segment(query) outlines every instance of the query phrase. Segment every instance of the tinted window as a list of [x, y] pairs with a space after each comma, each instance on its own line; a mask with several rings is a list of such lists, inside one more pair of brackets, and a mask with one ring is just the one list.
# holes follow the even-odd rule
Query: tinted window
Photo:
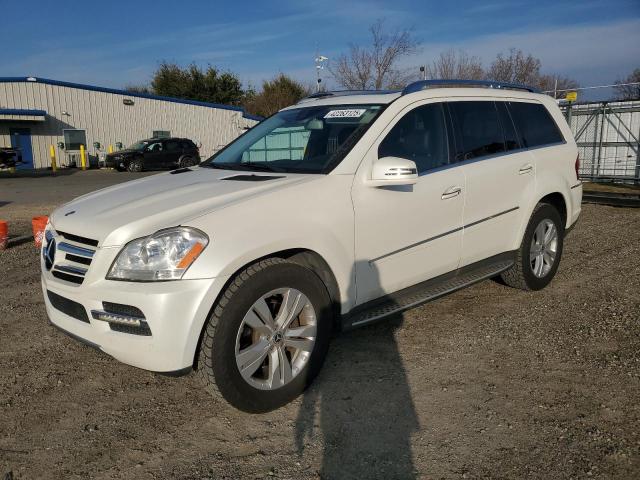
[[419, 173], [448, 164], [448, 144], [442, 104], [430, 104], [416, 108], [405, 115], [391, 130], [379, 146], [378, 153], [379, 158], [391, 156], [413, 160], [416, 164]]
[[449, 106], [456, 133], [456, 160], [461, 161], [493, 154], [505, 151], [504, 137], [498, 117], [498, 113], [494, 102], [490, 101], [482, 102], [465, 102], [450, 102]]
[[166, 151], [173, 152], [180, 151], [181, 149], [180, 143], [177, 141], [169, 141], [165, 142]]
[[67, 150], [80, 150], [80, 145], [87, 146], [86, 139], [86, 134], [85, 130], [81, 130], [65, 129], [64, 131], [63, 129], [65, 148]]
[[167, 138], [171, 136], [171, 132], [170, 131], [156, 130], [152, 132], [152, 138]]
[[554, 120], [544, 106], [540, 104], [517, 102], [509, 102], [509, 109], [518, 132], [522, 145], [529, 148], [552, 143], [563, 142], [564, 140]]
[[505, 102], [496, 102], [496, 105], [505, 140], [505, 146], [507, 151], [518, 149], [522, 147], [521, 146], [512, 119], [506, 106]]
[[146, 147], [147, 151], [155, 152], [159, 152], [163, 150], [162, 143], [160, 142], [156, 142], [150, 144]]
[[195, 149], [195, 145], [192, 143], [188, 141], [183, 141], [182, 144], [182, 148], [186, 150], [193, 150]]

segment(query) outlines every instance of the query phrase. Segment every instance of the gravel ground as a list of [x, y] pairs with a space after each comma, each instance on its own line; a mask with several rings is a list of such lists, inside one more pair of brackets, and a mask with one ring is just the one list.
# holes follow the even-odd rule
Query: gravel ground
[[[578, 225], [567, 239], [563, 261], [554, 282], [542, 292], [525, 293], [488, 281], [410, 311], [402, 317], [339, 336], [332, 345], [326, 365], [313, 387], [291, 405], [265, 415], [242, 414], [204, 392], [194, 377], [170, 378], [128, 367], [69, 338], [48, 325], [40, 293], [37, 253], [31, 243], [23, 243], [0, 254], [0, 476], [11, 471], [15, 479], [65, 478], [207, 479], [266, 478], [316, 479], [563, 478], [640, 478], [640, 210], [587, 205]], [[0, 217], [10, 219], [15, 232], [27, 233], [29, 217], [50, 211], [51, 205], [16, 201], [0, 207]]]

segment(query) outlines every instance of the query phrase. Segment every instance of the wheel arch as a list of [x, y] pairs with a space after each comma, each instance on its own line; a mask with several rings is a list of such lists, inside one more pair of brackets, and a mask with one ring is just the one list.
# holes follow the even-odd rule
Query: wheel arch
[[340, 329], [340, 291], [338, 283], [334, 273], [326, 260], [318, 253], [312, 250], [303, 248], [292, 248], [273, 252], [247, 262], [236, 269], [221, 289], [211, 306], [206, 320], [201, 327], [197, 344], [194, 352], [192, 364], [194, 369], [199, 368], [197, 364], [202, 343], [204, 332], [207, 326], [207, 321], [218, 302], [221, 296], [238, 274], [250, 266], [268, 258], [280, 258], [307, 268], [316, 274], [321, 280], [326, 287], [331, 300], [334, 315], [333, 320], [333, 326], [334, 330]]
[[537, 200], [532, 202], [528, 207], [526, 214], [522, 218], [518, 234], [516, 238], [516, 242], [513, 246], [514, 249], [519, 248], [528, 224], [537, 205], [541, 203], [548, 203], [558, 210], [562, 219], [564, 228], [566, 228], [569, 215], [568, 209], [569, 205], [567, 197], [558, 189], [551, 189], [551, 190], [537, 196]]
[[559, 212], [562, 219], [563, 225], [566, 229], [566, 224], [568, 217], [567, 205], [567, 201], [561, 192], [554, 192], [546, 195], [540, 199], [537, 203], [547, 203], [553, 206]]

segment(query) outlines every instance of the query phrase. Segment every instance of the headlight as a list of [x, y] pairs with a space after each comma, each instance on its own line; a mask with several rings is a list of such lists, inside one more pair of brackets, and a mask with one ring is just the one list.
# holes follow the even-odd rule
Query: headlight
[[149, 281], [180, 280], [186, 271], [208, 244], [208, 237], [202, 232], [196, 229], [187, 227], [176, 227], [156, 232], [150, 236], [134, 240], [128, 243], [118, 255], [107, 275], [107, 279], [118, 280]]

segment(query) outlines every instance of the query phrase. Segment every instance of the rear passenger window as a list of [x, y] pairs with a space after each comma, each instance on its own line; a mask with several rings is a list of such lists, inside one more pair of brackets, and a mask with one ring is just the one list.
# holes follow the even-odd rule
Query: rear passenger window
[[461, 161], [498, 153], [505, 151], [505, 142], [496, 107], [493, 101], [464, 101], [448, 103], [456, 133], [456, 145], [457, 151], [456, 160]]
[[545, 107], [541, 104], [518, 102], [509, 102], [509, 109], [519, 135], [520, 141], [524, 147], [530, 148], [553, 143], [563, 142], [564, 139], [557, 125]]
[[166, 144], [166, 150], [170, 152], [180, 151], [181, 149], [180, 143], [177, 141], [167, 141]]
[[509, 151], [521, 148], [521, 146], [512, 119], [506, 106], [505, 102], [496, 102], [496, 106], [498, 110], [498, 113], [504, 136], [506, 150]]
[[391, 156], [412, 160], [416, 163], [418, 174], [448, 164], [448, 141], [442, 104], [429, 104], [415, 108], [406, 114], [392, 129], [381, 143], [378, 150], [379, 158]]

